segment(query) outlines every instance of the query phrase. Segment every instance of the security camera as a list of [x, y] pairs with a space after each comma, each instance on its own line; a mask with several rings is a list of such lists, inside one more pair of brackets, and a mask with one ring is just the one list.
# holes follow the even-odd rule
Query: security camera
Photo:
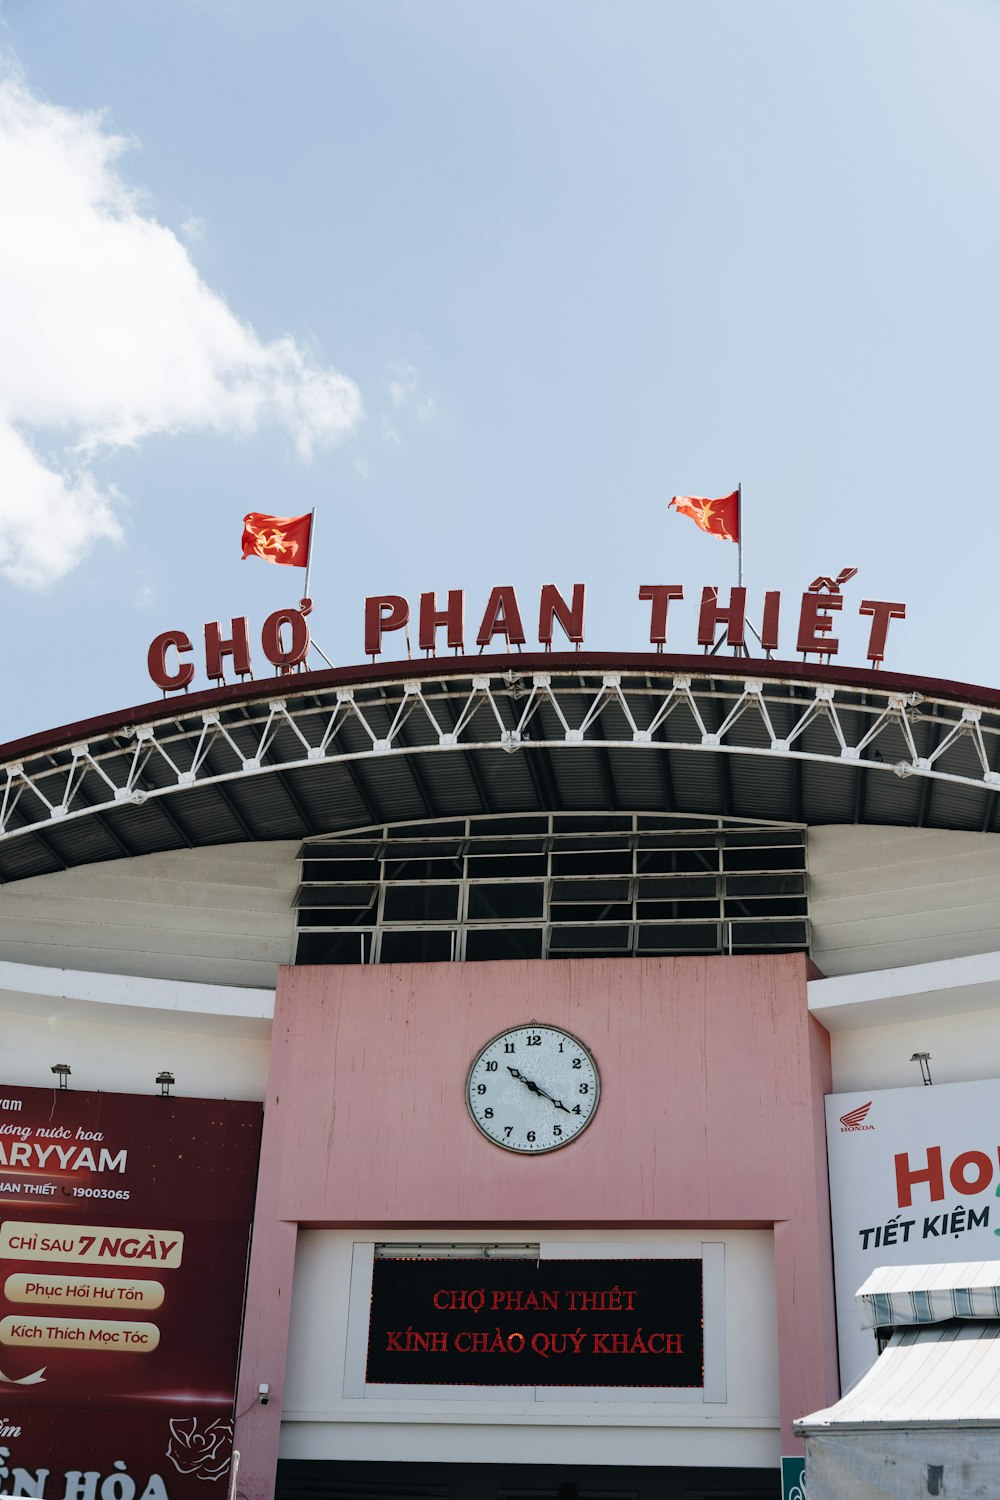
[[268, 1404], [269, 1398], [269, 1392], [270, 1388], [268, 1383], [261, 1383], [258, 1387], [258, 1396], [260, 1404], [264, 1405]]

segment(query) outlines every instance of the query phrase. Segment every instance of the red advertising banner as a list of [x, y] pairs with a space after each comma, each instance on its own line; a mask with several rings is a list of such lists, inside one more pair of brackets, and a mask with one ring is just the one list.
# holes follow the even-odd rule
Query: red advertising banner
[[262, 1113], [255, 1103], [61, 1091], [0, 1085], [0, 1494], [42, 1497], [46, 1500], [184, 1500], [193, 1495], [224, 1500], [232, 1448], [232, 1408]]

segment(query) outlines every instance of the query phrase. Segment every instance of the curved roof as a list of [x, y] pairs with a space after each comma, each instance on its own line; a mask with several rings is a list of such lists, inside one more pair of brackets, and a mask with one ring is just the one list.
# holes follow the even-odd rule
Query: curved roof
[[809, 823], [866, 823], [997, 832], [1000, 807], [1000, 692], [973, 686], [862, 669], [744, 658], [579, 652], [430, 659], [309, 672], [178, 695], [13, 742], [0, 749], [0, 878], [7, 880], [153, 851], [253, 840], [300, 838], [376, 823], [500, 812], [631, 810], [697, 813]]

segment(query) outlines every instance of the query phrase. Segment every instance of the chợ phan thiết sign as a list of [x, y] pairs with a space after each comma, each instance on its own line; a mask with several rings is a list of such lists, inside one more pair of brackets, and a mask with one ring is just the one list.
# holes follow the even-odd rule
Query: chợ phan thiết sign
[[[391, 659], [405, 659], [418, 651], [433, 657], [441, 646], [457, 655], [517, 650], [529, 645], [528, 627], [537, 623], [511, 584], [492, 587], [477, 626], [467, 620], [464, 590], [449, 590], [442, 600], [433, 592], [422, 592], [415, 606], [401, 594], [372, 595], [364, 600], [364, 654], [374, 660], [388, 652]], [[748, 607], [748, 589], [734, 586], [726, 598], [716, 585], [702, 587], [697, 608], [697, 646], [705, 651], [729, 650], [762, 658], [789, 647], [794, 630], [795, 652], [828, 662], [838, 655], [842, 645], [834, 630], [845, 603], [838, 579], [853, 570], [843, 570], [837, 578], [819, 577], [784, 610], [780, 591], [767, 591], [755, 603], [756, 615]], [[257, 651], [246, 616], [204, 624], [203, 670], [210, 683], [253, 676], [261, 656], [277, 676], [304, 664], [312, 644], [308, 623], [309, 601], [302, 601], [302, 608], [276, 609], [264, 622]], [[585, 639], [586, 585], [574, 584], [566, 596], [553, 584], [542, 585], [538, 599], [537, 628], [530, 644], [551, 652], [558, 630], [567, 643], [579, 650]], [[148, 675], [163, 693], [187, 689], [196, 676], [194, 643], [186, 631], [172, 628], [154, 637], [147, 654]], [[682, 584], [647, 584], [638, 589], [639, 602], [648, 612], [648, 643], [661, 653], [668, 643], [668, 627], [684, 607], [685, 591]], [[862, 598], [856, 613], [871, 620], [865, 654], [872, 668], [883, 664], [891, 621], [906, 618], [905, 603]]]
[[379, 1258], [374, 1261], [367, 1362], [368, 1384], [701, 1388], [704, 1383], [703, 1281], [701, 1258], [632, 1260], [418, 1259]]

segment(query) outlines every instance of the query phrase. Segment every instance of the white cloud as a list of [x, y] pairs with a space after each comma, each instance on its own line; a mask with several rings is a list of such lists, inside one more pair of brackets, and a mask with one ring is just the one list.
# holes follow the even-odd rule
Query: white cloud
[[[405, 406], [420, 422], [429, 420], [437, 412], [437, 401], [434, 395], [420, 396], [418, 373], [412, 365], [394, 362], [386, 366], [390, 377], [384, 384], [392, 406], [398, 414]], [[396, 446], [400, 444], [400, 433], [395, 421], [388, 415], [382, 416], [381, 431], [383, 442]]]
[[416, 373], [412, 366], [389, 366], [395, 372], [395, 377], [387, 382], [387, 388], [392, 404], [397, 407], [405, 405], [415, 393], [417, 389]]
[[392, 377], [386, 383], [386, 388], [392, 405], [397, 408], [410, 405], [420, 420], [425, 420], [434, 415], [437, 409], [437, 401], [433, 395], [416, 400], [419, 387], [418, 374], [413, 365], [392, 363], [387, 367]]
[[66, 574], [98, 539], [120, 537], [115, 490], [99, 484], [90, 466], [101, 452], [151, 436], [204, 428], [244, 436], [269, 423], [286, 427], [302, 460], [348, 434], [361, 418], [362, 404], [356, 384], [333, 368], [321, 367], [289, 336], [265, 343], [202, 281], [178, 236], [155, 220], [122, 178], [116, 164], [129, 143], [109, 133], [99, 116], [47, 104], [14, 79], [0, 80], [0, 412], [0, 572], [18, 583], [45, 584]]

